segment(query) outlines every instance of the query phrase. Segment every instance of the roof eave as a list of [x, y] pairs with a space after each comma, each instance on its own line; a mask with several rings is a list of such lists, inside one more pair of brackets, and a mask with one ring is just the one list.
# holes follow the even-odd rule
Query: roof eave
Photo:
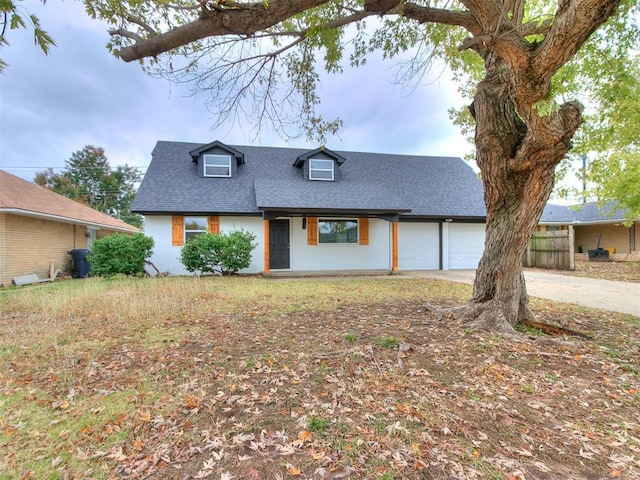
[[11, 208], [0, 208], [0, 213], [4, 213], [28, 217], [37, 218], [72, 224], [85, 226], [91, 228], [112, 230], [131, 233], [139, 233], [142, 231], [134, 227], [128, 228], [96, 222], [92, 222], [75, 218], [30, 211], [26, 210]]
[[582, 220], [546, 221], [539, 221], [539, 225], [548, 225], [552, 226], [569, 225], [577, 226], [586, 225], [594, 225], [617, 224], [622, 224], [627, 220], [618, 218], [616, 219], [596, 220], [580, 221]]
[[345, 213], [370, 214], [409, 213], [412, 209], [366, 208], [348, 208], [316, 207], [311, 208], [297, 207], [272, 207], [258, 206], [259, 209], [264, 212], [268, 211], [272, 212], [275, 211], [294, 214], [314, 214], [327, 215], [328, 213], [345, 214]]

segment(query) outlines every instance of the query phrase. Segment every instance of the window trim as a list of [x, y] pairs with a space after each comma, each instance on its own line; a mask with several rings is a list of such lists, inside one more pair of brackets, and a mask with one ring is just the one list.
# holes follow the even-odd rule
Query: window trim
[[[356, 246], [360, 245], [360, 227], [361, 227], [359, 218], [328, 218], [324, 217], [317, 219], [317, 245], [352, 245]], [[356, 229], [356, 236], [354, 241], [350, 242], [323, 242], [321, 239], [321, 226], [322, 222], [351, 222], [355, 223]]]
[[[321, 158], [309, 158], [309, 180], [318, 181], [334, 181], [335, 177], [335, 161], [331, 159]], [[314, 161], [327, 162], [331, 163], [331, 168], [320, 168], [312, 166]], [[328, 172], [331, 171], [331, 178], [322, 178], [313, 176], [313, 172]]]
[[[232, 176], [232, 170], [231, 155], [221, 154], [203, 154], [203, 173], [204, 177], [213, 177], [228, 178]], [[207, 174], [207, 167], [228, 168], [228, 174], [220, 175], [222, 174]], [[227, 164], [218, 164], [208, 165], [206, 161], [210, 159], [212, 160], [216, 158], [226, 160]]]

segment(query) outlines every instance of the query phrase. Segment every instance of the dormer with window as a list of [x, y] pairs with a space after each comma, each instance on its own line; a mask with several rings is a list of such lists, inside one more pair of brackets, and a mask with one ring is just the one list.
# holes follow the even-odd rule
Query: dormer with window
[[320, 148], [306, 153], [297, 158], [293, 165], [302, 170], [305, 180], [316, 181], [335, 181], [339, 179], [339, 167], [344, 163], [346, 159], [340, 155], [325, 148]]
[[218, 141], [200, 147], [189, 152], [192, 158], [192, 161], [198, 165], [198, 176], [210, 178], [209, 177], [227, 178], [236, 177], [238, 170], [238, 166], [244, 164], [244, 155], [240, 152]]

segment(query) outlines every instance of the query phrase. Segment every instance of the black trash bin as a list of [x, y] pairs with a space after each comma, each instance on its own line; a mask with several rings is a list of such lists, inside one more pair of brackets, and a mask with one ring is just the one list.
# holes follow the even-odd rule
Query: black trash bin
[[594, 250], [588, 250], [588, 259], [589, 261], [593, 261], [608, 262], [609, 260], [609, 251], [605, 249], [599, 247]]
[[73, 261], [72, 276], [74, 278], [85, 278], [89, 275], [90, 265], [87, 260], [86, 256], [90, 251], [87, 249], [76, 249], [68, 251], [71, 256]]

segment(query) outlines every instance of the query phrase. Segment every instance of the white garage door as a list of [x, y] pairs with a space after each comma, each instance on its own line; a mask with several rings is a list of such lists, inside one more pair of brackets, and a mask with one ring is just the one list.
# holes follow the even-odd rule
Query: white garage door
[[485, 224], [473, 224], [449, 223], [449, 265], [450, 269], [476, 269], [484, 250]]
[[399, 223], [398, 238], [398, 266], [400, 270], [439, 270], [440, 264], [439, 227], [437, 223]]

